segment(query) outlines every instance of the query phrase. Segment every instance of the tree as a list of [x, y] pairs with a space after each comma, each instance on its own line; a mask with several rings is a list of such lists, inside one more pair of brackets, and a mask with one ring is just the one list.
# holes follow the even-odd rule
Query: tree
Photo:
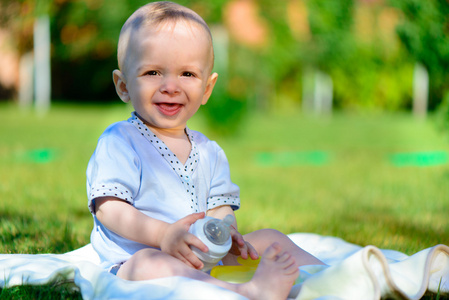
[[424, 1], [416, 0], [390, 0], [390, 4], [402, 11], [402, 15], [401, 20], [397, 27], [397, 33], [401, 41], [405, 48], [412, 57], [426, 67], [429, 73], [429, 90], [430, 88], [429, 102], [430, 108], [436, 108], [441, 102], [445, 92], [449, 90], [449, 75], [447, 71], [449, 68], [449, 20], [447, 17], [449, 14], [449, 2], [442, 0], [428, 0]]

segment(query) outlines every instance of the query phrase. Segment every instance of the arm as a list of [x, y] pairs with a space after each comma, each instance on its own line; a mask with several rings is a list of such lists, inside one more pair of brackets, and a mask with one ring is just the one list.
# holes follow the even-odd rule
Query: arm
[[197, 238], [188, 232], [189, 227], [197, 220], [204, 217], [203, 213], [192, 214], [172, 224], [167, 223], [147, 216], [126, 202], [114, 197], [102, 197], [95, 199], [95, 211], [97, 219], [105, 226], [112, 231], [125, 238], [153, 247], [159, 248], [163, 251], [179, 259], [190, 266], [199, 269], [203, 267], [202, 263], [191, 250], [189, 246], [194, 246], [205, 252], [209, 249]]
[[109, 197], [95, 198], [95, 213], [98, 220], [109, 229], [119, 235], [127, 239], [131, 240], [153, 247], [160, 248], [160, 245], [165, 232], [168, 228], [169, 224], [149, 217], [142, 213], [126, 202], [117, 198]]
[[207, 211], [208, 216], [216, 218], [221, 219], [225, 218], [230, 213], [234, 218], [234, 222], [231, 226], [231, 234], [233, 243], [229, 252], [234, 255], [240, 255], [244, 259], [248, 259], [249, 256], [254, 260], [258, 258], [259, 256], [257, 252], [252, 245], [244, 240], [243, 236], [239, 233], [237, 228], [237, 224], [234, 212], [229, 205], [225, 205]]

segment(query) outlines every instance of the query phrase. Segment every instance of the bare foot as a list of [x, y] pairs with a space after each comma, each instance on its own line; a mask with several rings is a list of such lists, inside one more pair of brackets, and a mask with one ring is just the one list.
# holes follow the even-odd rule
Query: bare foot
[[275, 243], [266, 249], [264, 253], [254, 276], [251, 281], [240, 286], [241, 290], [239, 292], [243, 295], [251, 299], [272, 300], [286, 299], [295, 281], [299, 274], [299, 270], [294, 258], [288, 252], [282, 252], [282, 247], [277, 243]]

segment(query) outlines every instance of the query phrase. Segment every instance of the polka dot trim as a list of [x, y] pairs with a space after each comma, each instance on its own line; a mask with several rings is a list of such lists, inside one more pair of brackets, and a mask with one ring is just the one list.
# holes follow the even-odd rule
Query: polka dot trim
[[229, 205], [231, 206], [233, 210], [237, 210], [240, 206], [240, 200], [238, 195], [226, 194], [220, 194], [222, 195], [210, 197], [207, 201], [207, 210], [212, 209], [221, 206], [225, 205]]
[[191, 183], [192, 176], [198, 166], [199, 154], [197, 146], [189, 129], [186, 127], [186, 132], [190, 140], [192, 146], [190, 154], [185, 164], [183, 165], [172, 151], [166, 146], [164, 142], [157, 137], [137, 116], [133, 111], [130, 121], [139, 131], [155, 148], [168, 163], [177, 174], [186, 192], [187, 197], [190, 199], [190, 206], [193, 212], [200, 212], [198, 196], [196, 194], [195, 188]]
[[[132, 204], [134, 201], [131, 192], [123, 186], [119, 184], [109, 183], [111, 184], [99, 184], [91, 187], [88, 198], [90, 203], [95, 198], [108, 196], [109, 197], [116, 197], [120, 199], [124, 200]], [[93, 211], [92, 202], [89, 206], [92, 213]]]

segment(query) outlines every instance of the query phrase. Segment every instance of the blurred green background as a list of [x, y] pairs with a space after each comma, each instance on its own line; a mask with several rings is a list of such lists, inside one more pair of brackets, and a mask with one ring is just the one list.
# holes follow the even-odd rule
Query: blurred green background
[[[213, 30], [216, 48], [216, 69], [221, 75], [212, 103], [206, 108], [210, 113], [212, 122], [235, 124], [235, 120], [249, 110], [306, 110], [309, 100], [317, 96], [316, 81], [324, 77], [328, 83], [333, 109], [357, 111], [373, 110], [410, 111], [413, 105], [414, 72], [419, 65], [426, 70], [428, 78], [428, 108], [432, 111], [443, 108], [444, 97], [449, 87], [448, 73], [449, 59], [449, 18], [449, 2], [440, 0], [285, 0], [281, 1], [259, 0], [180, 0], [176, 1], [193, 9], [203, 16]], [[36, 18], [44, 15], [50, 18], [51, 46], [51, 92], [53, 101], [90, 102], [104, 102], [117, 101], [110, 74], [116, 67], [116, 45], [121, 26], [132, 12], [148, 1], [62, 0], [7, 0], [0, 2], [0, 51], [3, 55], [2, 65], [6, 66], [0, 73], [0, 99], [11, 101], [18, 98], [20, 86], [19, 66], [26, 54], [33, 52], [33, 30]]]

